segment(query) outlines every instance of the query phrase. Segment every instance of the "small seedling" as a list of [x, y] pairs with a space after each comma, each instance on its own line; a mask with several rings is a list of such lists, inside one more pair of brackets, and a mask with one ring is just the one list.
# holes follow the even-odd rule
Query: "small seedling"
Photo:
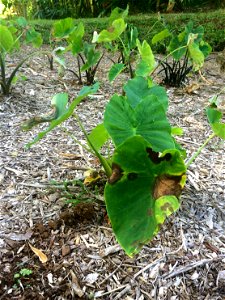
[[34, 272], [30, 269], [24, 268], [22, 269], [17, 273], [14, 274], [15, 286], [16, 288], [19, 284], [19, 286], [23, 286], [22, 281], [25, 280], [29, 279], [29, 276]]

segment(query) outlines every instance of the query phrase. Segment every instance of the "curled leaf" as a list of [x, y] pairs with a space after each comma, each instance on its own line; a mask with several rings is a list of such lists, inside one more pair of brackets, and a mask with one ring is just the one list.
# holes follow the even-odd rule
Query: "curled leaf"
[[48, 260], [47, 256], [40, 250], [34, 247], [29, 243], [29, 245], [32, 251], [37, 255], [39, 259], [42, 263], [46, 263]]

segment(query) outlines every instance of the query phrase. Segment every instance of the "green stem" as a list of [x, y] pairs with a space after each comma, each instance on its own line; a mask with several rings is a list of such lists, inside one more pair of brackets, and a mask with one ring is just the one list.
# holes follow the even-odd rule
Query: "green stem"
[[73, 134], [68, 131], [68, 129], [62, 126], [61, 125], [62, 130], [70, 137], [76, 142], [74, 143], [76, 143], [86, 150], [88, 152], [93, 153], [91, 154], [95, 155], [94, 151], [91, 151], [93, 150], [89, 148], [84, 145], [77, 139], [76, 138]]
[[8, 79], [6, 79], [5, 72], [5, 58], [3, 59], [0, 54], [0, 61], [2, 76], [2, 81], [5, 87], [4, 91], [3, 89], [3, 94], [8, 95], [10, 91], [10, 89], [13, 79], [15, 76], [20, 67], [25, 63], [28, 59], [37, 54], [49, 54], [49, 51], [36, 51], [31, 53], [18, 63], [18, 64], [14, 69], [10, 75]]
[[188, 161], [186, 164], [186, 168], [188, 168], [195, 160], [201, 152], [206, 145], [211, 141], [209, 140], [211, 140], [217, 135], [214, 133], [212, 133], [206, 140], [198, 149], [192, 156]]
[[83, 125], [78, 116], [75, 112], [73, 115], [76, 119], [89, 145], [94, 152], [94, 153], [97, 157], [102, 165], [108, 178], [111, 176], [112, 172], [112, 170], [106, 159], [100, 154], [90, 140], [86, 131], [83, 126]]

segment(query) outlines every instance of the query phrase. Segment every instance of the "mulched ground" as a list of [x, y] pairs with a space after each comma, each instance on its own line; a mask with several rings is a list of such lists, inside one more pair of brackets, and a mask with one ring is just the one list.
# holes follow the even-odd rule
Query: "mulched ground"
[[[81, 183], [84, 177], [84, 171], [90, 168], [99, 168], [98, 162], [78, 145], [60, 129], [51, 132], [48, 136], [29, 150], [25, 150], [24, 145], [38, 133], [38, 127], [29, 132], [21, 131], [20, 126], [23, 121], [37, 114], [45, 113], [49, 110], [51, 97], [58, 92], [68, 92], [71, 99], [76, 96], [80, 88], [70, 74], [65, 73], [64, 77], [59, 77], [56, 68], [51, 72], [48, 67], [47, 59], [43, 57], [36, 57], [20, 70], [28, 79], [16, 83], [10, 96], [2, 97], [0, 101], [0, 280], [0, 299], [122, 299], [126, 300], [163, 299], [177, 300], [182, 299], [214, 300], [225, 299], [225, 283], [221, 283], [221, 277], [225, 268], [225, 167], [224, 142], [216, 138], [208, 146], [188, 170], [188, 181], [181, 198], [181, 208], [175, 215], [169, 218], [156, 237], [133, 259], [127, 257], [118, 245], [112, 232], [103, 203], [103, 196], [104, 175], [97, 185], [84, 189]], [[224, 87], [225, 76], [219, 72], [219, 67], [216, 63], [216, 54], [212, 54], [205, 66], [203, 74], [210, 84], [198, 77], [189, 79], [188, 88], [167, 88], [170, 101], [169, 118], [172, 124], [184, 128], [184, 135], [177, 139], [187, 150], [189, 158], [211, 132], [204, 114], [204, 107], [208, 104], [208, 99]], [[126, 74], [121, 75], [112, 87], [107, 81], [107, 72], [110, 62], [106, 57], [96, 75], [102, 84], [98, 93], [82, 102], [77, 111], [88, 131], [102, 121], [105, 105], [114, 91], [121, 92], [122, 82], [128, 78]], [[64, 125], [83, 143], [84, 138], [75, 121], [71, 119]], [[32, 250], [30, 245], [42, 251], [47, 257], [47, 262], [42, 263], [39, 258]], [[82, 199], [87, 201], [75, 207], [66, 203], [65, 199]], [[31, 274], [23, 276], [19, 273], [22, 269], [32, 270]], [[71, 181], [65, 190], [65, 180]], [[8, 63], [12, 66], [18, 56]], [[56, 181], [56, 185], [49, 185], [52, 180]], [[225, 94], [221, 94], [221, 100], [225, 100]], [[15, 274], [19, 274], [19, 278], [15, 278]]]

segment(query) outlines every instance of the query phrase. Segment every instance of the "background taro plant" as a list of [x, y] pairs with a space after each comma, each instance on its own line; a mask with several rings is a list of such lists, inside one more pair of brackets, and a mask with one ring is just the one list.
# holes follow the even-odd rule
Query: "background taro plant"
[[55, 58], [66, 70], [71, 72], [78, 79], [78, 83], [83, 84], [83, 73], [85, 74], [86, 80], [85, 84], [90, 85], [94, 83], [95, 79], [96, 72], [105, 52], [97, 49], [97, 43], [101, 44], [110, 43], [117, 40], [124, 31], [126, 27], [124, 20], [125, 14], [116, 8], [111, 14], [109, 18], [109, 27], [98, 34], [94, 31], [93, 39], [91, 44], [84, 40], [85, 29], [83, 23], [81, 22], [75, 27], [74, 22], [71, 18], [60, 20], [54, 24], [53, 29], [53, 35], [57, 41], [61, 40], [66, 42], [66, 47], [62, 47], [58, 48], [61, 49], [60, 54], [64, 54], [69, 51], [70, 51], [77, 61], [77, 71], [74, 69], [70, 69], [66, 68], [65, 59], [56, 55]]
[[25, 18], [21, 17], [15, 21], [7, 21], [0, 19], [0, 69], [0, 84], [3, 95], [9, 95], [12, 83], [16, 81], [16, 74], [20, 67], [30, 58], [38, 52], [36, 51], [31, 53], [19, 62], [13, 70], [9, 76], [7, 73], [6, 58], [9, 54], [12, 55], [15, 51], [19, 49], [22, 42], [28, 43], [32, 43], [33, 47], [40, 47], [42, 43], [42, 38], [40, 33], [36, 32], [33, 27], [29, 26]]
[[187, 75], [192, 71], [197, 71], [203, 66], [205, 58], [210, 54], [211, 48], [209, 44], [203, 40], [204, 30], [203, 26], [199, 26], [195, 29], [192, 20], [187, 25], [183, 31], [178, 34], [173, 33], [164, 22], [165, 28], [164, 30], [156, 34], [152, 39], [152, 44], [163, 43], [166, 49], [166, 58], [159, 60], [159, 64], [160, 64], [162, 68], [159, 72], [164, 74], [164, 78], [163, 80], [164, 84], [171, 86], [179, 86], [187, 80]]
[[53, 35], [57, 41], [66, 41], [67, 45], [66, 47], [61, 47], [61, 55], [63, 55], [70, 50], [72, 54], [76, 59], [77, 63], [77, 71], [74, 69], [70, 69], [66, 68], [65, 59], [60, 58], [59, 56], [54, 58], [67, 70], [71, 72], [77, 79], [79, 84], [83, 84], [83, 79], [82, 73], [84, 73], [86, 78], [86, 84], [90, 85], [94, 83], [96, 71], [103, 56], [101, 52], [96, 49], [96, 45], [87, 42], [83, 40], [85, 31], [82, 21], [76, 27], [72, 18], [66, 18], [55, 23], [53, 29]]
[[[98, 90], [100, 84], [96, 83], [92, 86], [83, 87], [78, 96], [68, 105], [68, 95], [64, 93], [55, 95], [52, 100], [53, 113], [44, 116], [34, 117], [23, 124], [23, 129], [28, 130], [42, 122], [50, 122], [49, 127], [38, 134], [34, 140], [27, 144], [28, 148], [70, 117], [74, 117], [86, 138], [87, 144], [83, 147], [98, 157], [108, 179], [104, 192], [106, 208], [113, 230], [118, 241], [128, 255], [132, 256], [139, 252], [143, 245], [152, 239], [167, 217], [179, 208], [179, 197], [185, 184], [187, 167], [194, 161], [201, 151], [214, 136], [218, 136], [224, 139], [225, 125], [221, 123], [222, 113], [218, 110], [216, 98], [212, 101], [207, 111], [209, 122], [213, 130], [213, 133], [186, 164], [184, 163], [185, 153], [181, 146], [176, 142], [173, 135], [180, 131], [172, 128], [167, 118], [168, 98], [164, 88], [154, 84], [150, 76], [155, 69], [155, 61], [149, 44], [145, 41], [141, 42], [136, 40], [139, 55], [134, 78], [128, 80], [123, 87], [123, 95], [114, 94], [105, 108], [103, 123], [98, 125], [88, 134], [75, 109], [84, 98]], [[115, 149], [111, 158], [105, 157], [101, 154], [101, 148], [110, 137]], [[95, 34], [95, 41], [100, 42], [112, 39], [112, 32], [105, 30], [99, 34]]]

